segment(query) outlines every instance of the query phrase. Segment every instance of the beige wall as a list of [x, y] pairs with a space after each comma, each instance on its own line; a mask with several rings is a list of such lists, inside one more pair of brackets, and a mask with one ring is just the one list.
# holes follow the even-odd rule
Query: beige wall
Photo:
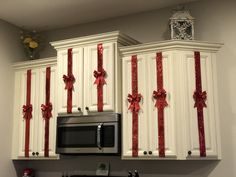
[[[38, 171], [38, 177], [58, 177], [63, 170], [78, 171], [95, 171], [98, 161], [110, 162], [112, 174], [119, 174], [126, 175], [128, 170], [138, 169], [142, 175], [140, 177], [207, 177], [221, 177], [225, 176], [230, 177], [236, 177], [236, 104], [234, 103], [236, 96], [236, 25], [235, 21], [236, 17], [236, 1], [225, 0], [225, 1], [203, 0], [186, 5], [191, 10], [192, 14], [196, 19], [196, 26], [195, 31], [197, 40], [203, 40], [215, 42], [222, 42], [224, 45], [218, 54], [217, 63], [217, 70], [220, 110], [220, 116], [222, 147], [222, 161], [123, 161], [118, 157], [79, 157], [67, 158], [59, 161], [33, 162], [27, 163]], [[135, 15], [127, 16], [93, 23], [81, 25], [59, 30], [51, 31], [43, 33], [48, 41], [58, 40], [109, 31], [115, 30], [119, 30], [143, 42], [147, 42], [168, 39], [169, 37], [167, 22], [171, 14], [171, 8], [167, 8], [159, 10]], [[41, 57], [55, 56], [56, 54], [52, 48], [48, 47], [42, 54]]]
[[0, 89], [0, 176], [12, 177], [16, 176], [14, 167], [10, 159], [11, 149], [11, 141], [12, 127], [13, 123], [12, 122], [13, 112], [12, 107], [13, 109], [13, 72], [11, 68], [11, 63], [16, 60], [23, 57], [20, 47], [19, 38], [19, 29], [5, 22], [0, 20], [0, 43], [1, 41], [0, 50], [0, 82], [1, 80]]

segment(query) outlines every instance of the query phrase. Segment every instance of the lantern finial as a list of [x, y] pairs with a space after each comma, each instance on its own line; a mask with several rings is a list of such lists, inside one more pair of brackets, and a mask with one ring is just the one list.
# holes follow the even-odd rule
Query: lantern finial
[[175, 8], [173, 14], [170, 19], [171, 37], [171, 39], [184, 40], [193, 40], [194, 38], [194, 19], [190, 14], [189, 10], [187, 10], [183, 7], [185, 6], [177, 6], [176, 10]]

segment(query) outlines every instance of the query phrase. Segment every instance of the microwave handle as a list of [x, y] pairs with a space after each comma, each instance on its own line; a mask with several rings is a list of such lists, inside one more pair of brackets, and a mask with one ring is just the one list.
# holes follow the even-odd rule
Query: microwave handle
[[97, 147], [100, 149], [102, 149], [101, 144], [101, 129], [103, 124], [101, 122], [99, 125], [98, 123], [97, 130]]

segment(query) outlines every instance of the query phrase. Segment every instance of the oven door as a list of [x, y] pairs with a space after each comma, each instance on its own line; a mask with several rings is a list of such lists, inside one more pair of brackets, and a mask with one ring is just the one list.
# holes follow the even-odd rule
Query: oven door
[[99, 123], [77, 124], [66, 124], [58, 125], [57, 130], [57, 144], [56, 153], [67, 154], [72, 154], [87, 153], [85, 154], [94, 153], [118, 153], [119, 151], [118, 143], [119, 139], [118, 126], [117, 122], [109, 122], [107, 123]]

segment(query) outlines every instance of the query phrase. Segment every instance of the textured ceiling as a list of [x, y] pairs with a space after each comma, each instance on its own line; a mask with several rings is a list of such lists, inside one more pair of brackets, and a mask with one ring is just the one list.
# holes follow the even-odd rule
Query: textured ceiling
[[26, 29], [42, 31], [43, 30], [50, 30], [72, 26], [78, 24], [91, 22], [115, 17], [147, 11], [158, 9], [174, 5], [186, 3], [191, 2], [197, 0], [0, 0], [0, 19], [4, 20], [10, 23], [15, 25]]

